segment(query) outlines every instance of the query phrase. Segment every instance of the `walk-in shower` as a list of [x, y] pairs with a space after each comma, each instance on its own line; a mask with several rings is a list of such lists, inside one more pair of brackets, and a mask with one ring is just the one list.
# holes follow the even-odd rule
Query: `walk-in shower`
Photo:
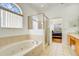
[[41, 13], [38, 14], [30, 16], [28, 16], [28, 29], [31, 30], [29, 29], [38, 30], [43, 30], [44, 32], [45, 43], [44, 41], [45, 45], [48, 45], [49, 43], [49, 39], [48, 35], [49, 37], [48, 30], [49, 30], [48, 25], [49, 25], [48, 22], [49, 24], [48, 20], [49, 20], [47, 16], [45, 14]]

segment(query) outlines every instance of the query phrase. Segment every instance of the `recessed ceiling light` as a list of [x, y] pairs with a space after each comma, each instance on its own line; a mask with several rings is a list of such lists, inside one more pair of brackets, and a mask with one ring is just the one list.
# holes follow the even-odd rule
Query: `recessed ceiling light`
[[43, 6], [45, 5], [41, 5], [41, 8], [45, 7]]

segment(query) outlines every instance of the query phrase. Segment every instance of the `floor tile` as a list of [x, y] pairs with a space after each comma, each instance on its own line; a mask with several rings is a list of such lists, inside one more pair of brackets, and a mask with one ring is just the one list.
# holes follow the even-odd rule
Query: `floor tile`
[[75, 56], [76, 55], [74, 51], [69, 47], [68, 46], [61, 43], [52, 43], [52, 45], [46, 48], [45, 51], [44, 51], [40, 54], [43, 56]]

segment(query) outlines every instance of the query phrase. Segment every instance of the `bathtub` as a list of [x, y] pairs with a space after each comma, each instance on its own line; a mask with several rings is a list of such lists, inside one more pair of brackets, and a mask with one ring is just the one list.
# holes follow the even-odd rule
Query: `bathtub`
[[23, 56], [28, 53], [36, 47], [40, 45], [42, 42], [42, 40], [25, 40], [27, 41], [23, 41], [15, 43], [5, 46], [1, 48], [0, 49], [0, 56]]

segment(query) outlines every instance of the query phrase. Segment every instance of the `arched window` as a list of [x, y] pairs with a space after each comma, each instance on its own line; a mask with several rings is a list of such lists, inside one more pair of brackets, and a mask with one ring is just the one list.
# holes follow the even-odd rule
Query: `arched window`
[[0, 3], [0, 7], [1, 7], [8, 10], [17, 14], [18, 14], [22, 15], [22, 11], [18, 5], [13, 3]]
[[0, 3], [0, 17], [1, 27], [6, 28], [23, 28], [23, 16], [22, 11], [18, 5], [13, 3]]

